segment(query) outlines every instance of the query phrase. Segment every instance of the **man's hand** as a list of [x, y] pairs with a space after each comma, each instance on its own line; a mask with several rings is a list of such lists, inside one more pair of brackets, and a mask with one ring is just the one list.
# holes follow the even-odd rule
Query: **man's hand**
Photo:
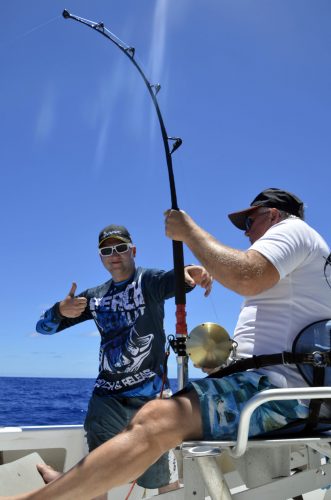
[[167, 236], [173, 240], [177, 241], [181, 241], [186, 243], [192, 231], [197, 227], [194, 221], [188, 214], [181, 210], [177, 210], [169, 209], [164, 212], [165, 218], [165, 231]]
[[184, 269], [184, 275], [185, 281], [189, 286], [193, 286], [198, 285], [205, 289], [204, 297], [206, 297], [210, 294], [212, 287], [213, 279], [211, 275], [207, 272], [205, 268], [201, 266], [197, 266], [193, 265], [194, 266], [186, 266]]
[[62, 316], [69, 318], [75, 318], [80, 316], [85, 309], [87, 305], [87, 299], [84, 297], [75, 297], [75, 293], [77, 288], [77, 284], [73, 282], [71, 288], [65, 299], [59, 303], [59, 310]]

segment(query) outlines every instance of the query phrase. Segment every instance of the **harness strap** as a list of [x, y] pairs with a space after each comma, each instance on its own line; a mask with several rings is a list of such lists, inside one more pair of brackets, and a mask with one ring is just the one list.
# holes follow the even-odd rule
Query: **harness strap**
[[221, 378], [238, 372], [275, 365], [284, 364], [299, 364], [297, 363], [311, 364], [315, 366], [331, 366], [331, 352], [298, 353], [285, 352], [273, 354], [253, 356], [249, 358], [235, 361], [230, 365], [223, 368], [209, 375], [208, 378]]
[[[310, 431], [317, 427], [320, 411], [323, 400], [321, 399], [311, 399], [309, 406], [309, 414], [305, 430]], [[313, 386], [324, 386], [325, 369], [324, 367], [313, 367]]]
[[[284, 352], [275, 354], [254, 356], [250, 358], [237, 360], [230, 365], [221, 369], [214, 373], [208, 375], [208, 378], [221, 378], [239, 372], [264, 367], [281, 364], [309, 364], [313, 365], [313, 386], [324, 386], [325, 367], [331, 365], [331, 352], [324, 352], [316, 351], [312, 353], [294, 353]], [[323, 400], [319, 399], [314, 399], [310, 401], [309, 410], [309, 414], [306, 426], [307, 432], [312, 430], [318, 425], [320, 411]]]

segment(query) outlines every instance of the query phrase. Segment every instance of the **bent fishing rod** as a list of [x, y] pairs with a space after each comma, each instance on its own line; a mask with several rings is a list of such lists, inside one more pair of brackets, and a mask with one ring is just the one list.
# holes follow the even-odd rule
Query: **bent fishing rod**
[[[148, 80], [140, 66], [135, 59], [135, 48], [127, 45], [115, 35], [106, 28], [103, 22], [94, 22], [72, 14], [65, 9], [62, 14], [65, 19], [72, 19], [89, 27], [100, 34], [104, 36], [120, 49], [129, 59], [137, 69], [145, 84], [152, 99], [158, 118], [165, 150], [171, 197], [171, 208], [175, 210], [179, 210], [177, 199], [173, 169], [172, 162], [172, 154], [182, 145], [182, 140], [178, 137], [168, 137], [162, 116], [156, 96], [161, 88], [160, 84], [151, 84]], [[186, 346], [187, 329], [186, 318], [186, 296], [185, 291], [184, 268], [183, 243], [179, 241], [172, 241], [175, 279], [176, 328], [176, 334], [175, 349], [177, 356], [177, 364], [178, 388], [180, 389], [188, 382], [188, 359], [185, 346]], [[173, 144], [170, 152], [169, 141]]]

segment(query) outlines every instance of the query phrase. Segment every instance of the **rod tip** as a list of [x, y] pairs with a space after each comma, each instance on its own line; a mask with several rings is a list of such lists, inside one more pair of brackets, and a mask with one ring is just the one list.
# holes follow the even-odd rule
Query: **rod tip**
[[70, 13], [65, 9], [62, 14], [65, 19], [70, 17]]

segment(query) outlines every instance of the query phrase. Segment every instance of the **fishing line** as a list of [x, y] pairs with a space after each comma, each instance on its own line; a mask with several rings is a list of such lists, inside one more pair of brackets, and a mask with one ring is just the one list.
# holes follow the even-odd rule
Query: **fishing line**
[[215, 303], [211, 295], [208, 295], [210, 296], [206, 298], [209, 299], [212, 306], [213, 311], [216, 319], [216, 322], [219, 323], [219, 320], [216, 307], [215, 304]]
[[0, 48], [2, 48], [6, 46], [14, 43], [28, 36], [34, 32], [52, 23], [60, 18], [60, 16], [57, 16], [53, 18], [32, 28], [26, 32], [20, 35], [18, 35], [11, 40], [4, 42], [0, 44]]

